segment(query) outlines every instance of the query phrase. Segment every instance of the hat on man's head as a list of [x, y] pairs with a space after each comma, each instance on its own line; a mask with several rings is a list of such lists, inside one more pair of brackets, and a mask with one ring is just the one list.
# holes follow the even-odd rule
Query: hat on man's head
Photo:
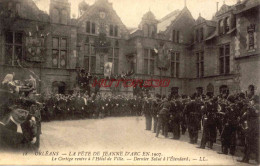
[[11, 91], [8, 91], [4, 89], [0, 89], [0, 119], [1, 119], [11, 112], [10, 106], [12, 106], [17, 98], [18, 98], [18, 95], [10, 92]]
[[14, 100], [12, 107], [11, 105], [11, 109], [21, 109], [28, 110], [28, 112], [30, 108], [33, 104], [37, 103], [33, 100], [32, 100], [24, 98], [16, 98], [15, 102]]

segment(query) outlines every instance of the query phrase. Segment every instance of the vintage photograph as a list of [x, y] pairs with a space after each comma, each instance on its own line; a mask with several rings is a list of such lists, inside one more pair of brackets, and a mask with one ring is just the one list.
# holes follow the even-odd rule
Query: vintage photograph
[[260, 77], [260, 0], [254, 0], [0, 0], [0, 165], [227, 165], [242, 166], [259, 165]]

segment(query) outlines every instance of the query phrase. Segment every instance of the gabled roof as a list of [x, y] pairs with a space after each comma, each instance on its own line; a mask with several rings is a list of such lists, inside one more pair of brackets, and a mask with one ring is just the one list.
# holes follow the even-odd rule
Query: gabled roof
[[218, 12], [216, 12], [216, 16], [223, 14], [231, 10], [232, 8], [232, 6], [229, 6], [225, 4], [223, 4]]
[[163, 18], [162, 20], [161, 18], [161, 24], [160, 28], [158, 25], [158, 32], [162, 32], [167, 33], [167, 32], [171, 26], [172, 25], [184, 15], [185, 13], [189, 15], [189, 16], [194, 22], [195, 24], [195, 21], [192, 16], [188, 8], [185, 6], [181, 11], [177, 10], [176, 10]]
[[167, 15], [161, 19], [160, 19], [158, 24], [157, 26], [158, 32], [163, 31], [165, 31], [177, 17], [181, 12], [179, 9], [177, 10], [176, 10]]
[[255, 7], [259, 6], [260, 4], [259, 0], [244, 0], [243, 2], [239, 3], [236, 5], [237, 11], [233, 12], [236, 14], [243, 12]]
[[129, 30], [130, 34], [132, 34], [140, 30], [141, 29], [136, 28], [134, 29]]
[[217, 26], [217, 22], [215, 21], [210, 20], [206, 20], [206, 25], [213, 27], [216, 27]]
[[196, 25], [200, 24], [205, 22], [207, 20], [204, 18], [200, 16], [202, 15], [199, 15], [198, 19], [196, 21]]
[[20, 12], [19, 15], [22, 19], [23, 18], [31, 20], [40, 21], [45, 21], [49, 20], [49, 15], [46, 13], [45, 13], [39, 9], [33, 0], [24, 0], [19, 2], [23, 3], [22, 8], [24, 8], [23, 10], [27, 11], [25, 12]]
[[200, 24], [205, 23], [207, 26], [216, 27], [217, 23], [215, 21], [209, 20], [204, 19], [206, 18], [201, 17], [201, 15], [199, 15], [198, 19], [196, 21], [196, 26]]
[[109, 3], [108, 0], [96, 0], [94, 4], [89, 7], [84, 13], [83, 15], [78, 18], [78, 25], [82, 24], [82, 23], [87, 17], [91, 16], [91, 14], [97, 11], [99, 11], [99, 9], [105, 9], [109, 11], [109, 12], [116, 20], [123, 28], [124, 26], [124, 31], [128, 33], [129, 33], [128, 29], [127, 28], [123, 23], [121, 19], [117, 14], [115, 10], [113, 9], [112, 4], [113, 3]]
[[149, 11], [143, 15], [142, 19], [147, 20], [156, 20], [154, 14], [150, 11]]

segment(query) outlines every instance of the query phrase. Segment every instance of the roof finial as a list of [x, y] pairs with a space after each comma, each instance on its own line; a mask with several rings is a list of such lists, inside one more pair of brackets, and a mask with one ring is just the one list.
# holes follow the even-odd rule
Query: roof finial
[[188, 7], [187, 6], [186, 0], [184, 0], [184, 7]]
[[223, 0], [223, 4], [225, 4], [225, 0]]
[[201, 17], [201, 13], [199, 13], [199, 17]]

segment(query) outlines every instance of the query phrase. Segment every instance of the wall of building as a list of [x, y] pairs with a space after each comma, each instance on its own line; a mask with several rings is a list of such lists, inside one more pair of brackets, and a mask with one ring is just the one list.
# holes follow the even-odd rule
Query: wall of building
[[[44, 14], [34, 6], [32, 1], [28, 1], [27, 5], [23, 3], [19, 12], [22, 16], [16, 20], [9, 19], [10, 26], [0, 24], [0, 79], [2, 80], [7, 73], [16, 72], [16, 79], [28, 79], [31, 70], [42, 81], [36, 81], [39, 86], [38, 92], [52, 91], [54, 82], [63, 82], [66, 86], [66, 91], [76, 88], [77, 82], [77, 76], [76, 67], [85, 68], [84, 59], [85, 52], [84, 48], [86, 37], [90, 37], [90, 42], [94, 43], [94, 40], [99, 37], [99, 32], [105, 32], [108, 41], [112, 43], [117, 39], [119, 42], [119, 59], [118, 74], [127, 73], [130, 69], [130, 65], [127, 59], [127, 54], [135, 54], [137, 62], [136, 78], [147, 80], [152, 79], [171, 79], [169, 87], [165, 88], [154, 88], [151, 93], [161, 93], [166, 95], [170, 93], [172, 87], [179, 87], [179, 94], [190, 94], [194, 93], [197, 87], [203, 87], [205, 93], [211, 84], [214, 88], [214, 94], [219, 94], [219, 88], [223, 85], [227, 85], [232, 93], [238, 92], [240, 90], [246, 90], [249, 84], [260, 85], [259, 77], [255, 75], [260, 71], [260, 64], [259, 55], [260, 51], [259, 44], [260, 33], [259, 18], [259, 13], [256, 8], [251, 9], [241, 13], [238, 13], [234, 16], [231, 10], [224, 11], [216, 16], [213, 21], [217, 23], [222, 17], [231, 16], [231, 25], [236, 22], [236, 29], [228, 34], [218, 35], [219, 28], [210, 25], [212, 24], [206, 21], [200, 25], [204, 28], [204, 39], [216, 33], [216, 35], [209, 40], [200, 42], [194, 42], [194, 30], [196, 23], [187, 8], [184, 8], [179, 16], [172, 23], [163, 34], [165, 38], [158, 38], [159, 34], [154, 36], [144, 37], [141, 29], [135, 34], [131, 34], [130, 40], [128, 31], [119, 18], [113, 9], [111, 4], [106, 0], [97, 1], [90, 9], [77, 20], [69, 19], [70, 5], [67, 1], [62, 1], [52, 0], [50, 7], [50, 15]], [[45, 35], [45, 51], [44, 55], [45, 61], [41, 62], [22, 62], [23, 67], [6, 65], [4, 57], [8, 56], [5, 50], [5, 31], [20, 31], [24, 33], [23, 46], [23, 53], [25, 56], [28, 50], [26, 43], [30, 34], [35, 35], [38, 27], [44, 27], [38, 32]], [[173, 78], [171, 75], [170, 65], [167, 66], [168, 70], [161, 72], [158, 68], [158, 59], [155, 58], [154, 75], [144, 74], [144, 49], [162, 49], [169, 50], [180, 53], [180, 57], [179, 78]], [[53, 63], [52, 52], [53, 48], [52, 37], [66, 38], [68, 42], [67, 51], [66, 68], [62, 69], [53, 67]], [[226, 44], [230, 44], [230, 73], [224, 75], [220, 75], [219, 68], [219, 47]], [[51, 10], [61, 3], [68, 13], [67, 22], [55, 22], [55, 13]], [[197, 61], [196, 52], [204, 51], [204, 76], [201, 78], [197, 78]], [[108, 61], [108, 56], [111, 52], [102, 53], [96, 52], [96, 74], [102, 75], [103, 71], [100, 62], [100, 57], [104, 56], [104, 62]], [[248, 48], [249, 37], [248, 32], [248, 27], [253, 24], [255, 25], [255, 48], [250, 50]], [[86, 32], [86, 21], [96, 22], [96, 33], [92, 34]], [[109, 31], [109, 25], [119, 25], [118, 36], [110, 36]], [[180, 30], [180, 42], [178, 43], [172, 41], [172, 30]], [[123, 93], [131, 93], [133, 89], [122, 89], [118, 90]], [[106, 16], [102, 20], [100, 10], [102, 9]], [[166, 55], [166, 65], [170, 60], [170, 56]], [[151, 24], [157, 24], [154, 18]], [[75, 21], [78, 21], [76, 26]], [[110, 49], [114, 46], [112, 44]], [[30, 12], [24, 12], [30, 10]]]
[[259, 75], [260, 69], [260, 60], [259, 56], [255, 56], [250, 58], [245, 58], [237, 60], [239, 64], [240, 72], [239, 70], [240, 75], [239, 80], [239, 84], [242, 91], [246, 91], [247, 90], [249, 85], [253, 85], [258, 88], [256, 90], [259, 95], [260, 91], [259, 87], [260, 83], [260, 79]]

